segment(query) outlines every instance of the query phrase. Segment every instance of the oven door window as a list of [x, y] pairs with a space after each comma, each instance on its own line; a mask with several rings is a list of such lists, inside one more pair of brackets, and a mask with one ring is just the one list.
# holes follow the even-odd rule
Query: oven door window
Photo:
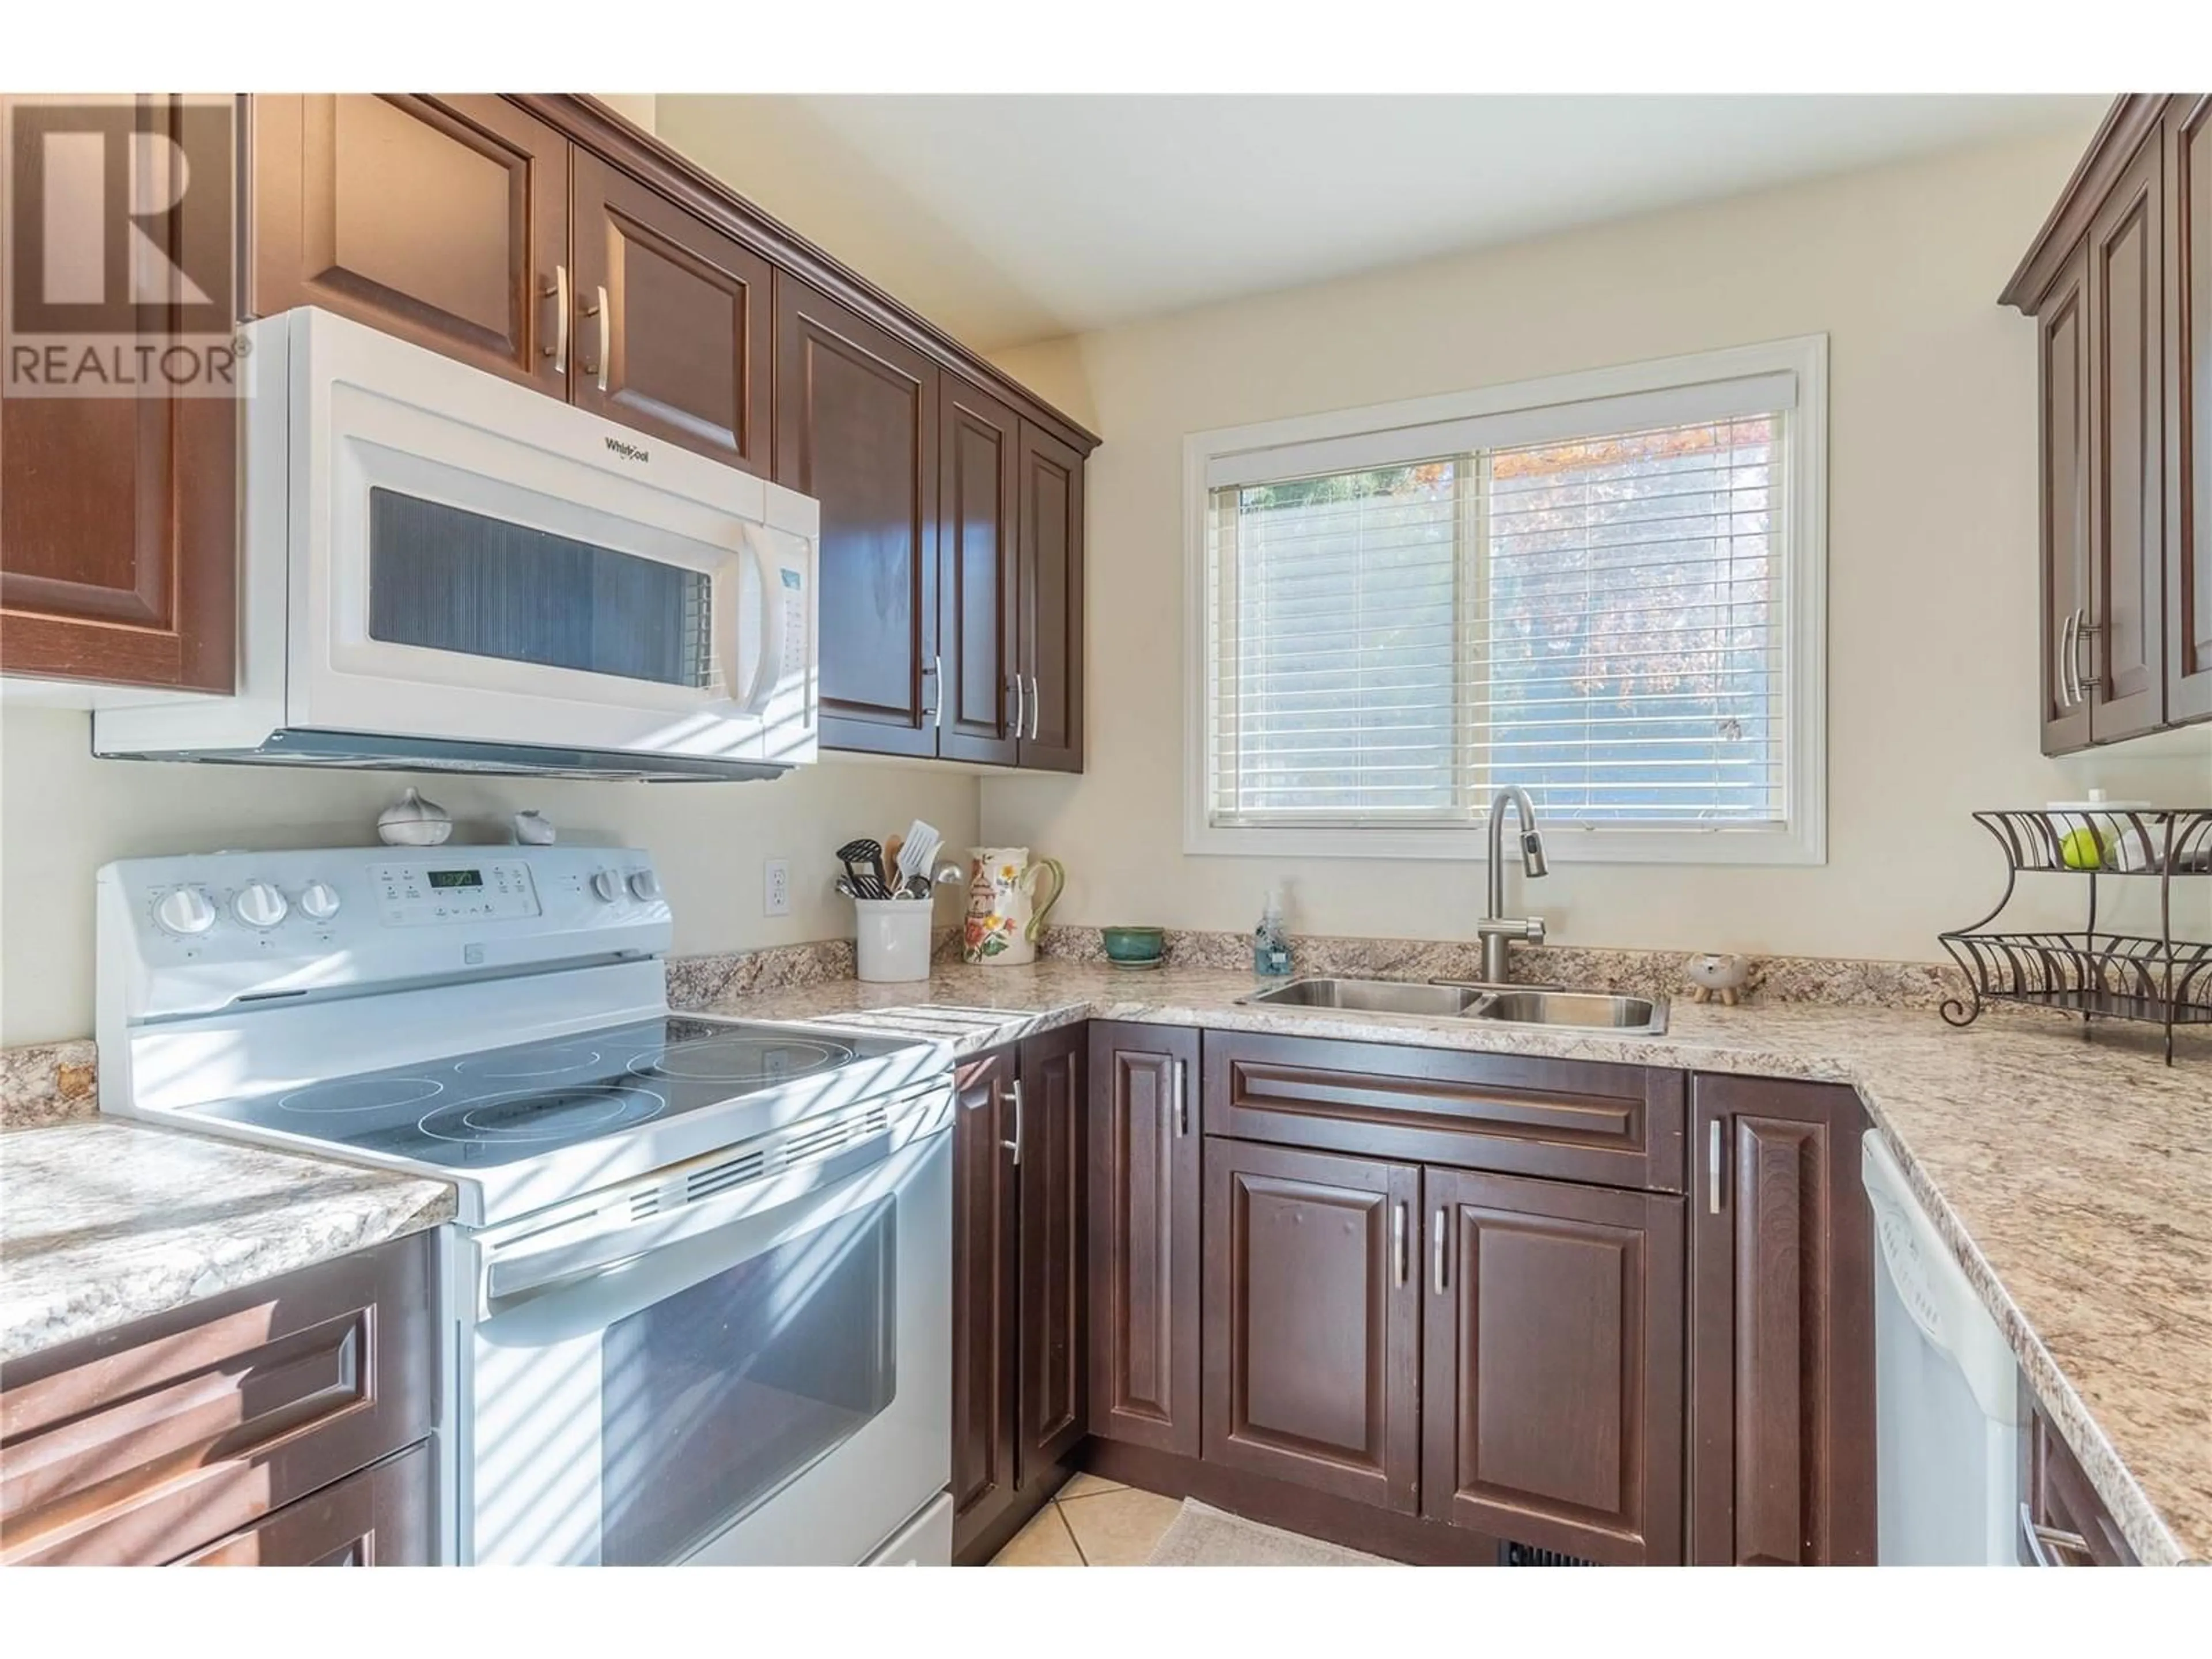
[[373, 639], [404, 645], [697, 689], [713, 681], [713, 580], [705, 573], [538, 530], [377, 486], [370, 490], [368, 633]]
[[602, 1477], [601, 1560], [610, 1565], [663, 1565], [680, 1560], [850, 1437], [891, 1403], [896, 1393], [896, 1200], [887, 1197], [740, 1263], [608, 1327], [601, 1340]]

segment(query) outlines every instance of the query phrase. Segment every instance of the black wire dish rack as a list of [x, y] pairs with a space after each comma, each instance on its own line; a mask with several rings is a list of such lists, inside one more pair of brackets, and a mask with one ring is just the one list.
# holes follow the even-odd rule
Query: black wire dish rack
[[[2008, 859], [2005, 893], [1987, 915], [1965, 929], [1938, 935], [1966, 977], [1972, 999], [1944, 1001], [1942, 1016], [1955, 1027], [1972, 1024], [1987, 1004], [2002, 1002], [2059, 1009], [2081, 1014], [2086, 1038], [2095, 1018], [2148, 1022], [2164, 1027], [2166, 1063], [2172, 1064], [2176, 1027], [2212, 1026], [2212, 943], [2175, 938], [2172, 925], [2174, 883], [2192, 877], [2212, 878], [2212, 808], [2167, 809], [2090, 807], [1975, 812], [1972, 817], [1996, 837]], [[2087, 918], [2080, 932], [2008, 931], [1991, 927], [2008, 906], [2023, 872], [2057, 872], [2087, 881]], [[2099, 878], [2158, 882], [2159, 934], [2154, 936], [2100, 930]]]

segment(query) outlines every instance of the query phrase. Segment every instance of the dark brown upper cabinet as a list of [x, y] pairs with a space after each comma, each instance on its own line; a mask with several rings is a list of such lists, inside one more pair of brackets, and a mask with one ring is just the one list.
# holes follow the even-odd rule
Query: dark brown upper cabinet
[[1419, 1510], [1421, 1286], [1411, 1267], [1421, 1172], [1413, 1165], [1211, 1139], [1205, 1143], [1202, 1456], [1207, 1461], [1407, 1514]]
[[792, 279], [778, 276], [774, 478], [820, 501], [819, 579], [822, 735], [828, 744], [900, 755], [935, 756], [945, 716], [942, 653], [938, 635], [939, 368], [852, 309]]
[[1088, 1423], [1086, 1215], [1084, 1203], [1088, 1115], [1085, 1030], [1075, 1025], [963, 1061], [956, 1071], [953, 1202], [954, 1342], [952, 1480], [955, 1559], [968, 1564], [994, 1556], [1071, 1473]]
[[1692, 1082], [1693, 1139], [1703, 1167], [1692, 1196], [1691, 1226], [1691, 1561], [1705, 1565], [1873, 1565], [1876, 1551], [1871, 1219], [1858, 1175], [1863, 1115], [1853, 1091], [1835, 1086], [1699, 1074]]
[[2211, 286], [2212, 185], [2206, 179], [2208, 96], [2132, 94], [2118, 100], [2001, 299], [2036, 319], [2039, 328], [2042, 574], [2041, 726], [2045, 753], [2066, 752], [2212, 716], [2212, 551], [2206, 548], [2208, 439], [2197, 404], [2212, 393], [2203, 319]]
[[563, 269], [569, 267], [570, 143], [561, 132], [496, 95], [315, 94], [251, 98], [246, 313], [262, 317], [304, 305], [320, 307], [506, 377], [566, 395], [568, 373], [556, 354]]
[[570, 343], [573, 397], [577, 405], [751, 472], [765, 474], [769, 466], [773, 337], [772, 268], [766, 258], [678, 208], [657, 192], [580, 148], [573, 155], [574, 335]]
[[1427, 1305], [1424, 1314], [1422, 1513], [1489, 1534], [1603, 1563], [1665, 1565], [1680, 1561], [1682, 1269], [1682, 1201], [1680, 1198], [1431, 1168], [1424, 1172]]
[[2175, 100], [2165, 120], [2168, 287], [2166, 426], [2166, 433], [2167, 718], [2176, 723], [2212, 717], [2212, 94]]
[[1020, 733], [1020, 763], [1027, 768], [1077, 772], [1082, 770], [1084, 461], [1080, 453], [1026, 419], [1020, 428], [1019, 659], [1027, 679], [1026, 721]]
[[1194, 1030], [1097, 1022], [1091, 1026], [1089, 1163], [1091, 1430], [1098, 1435], [1193, 1457], [1200, 1454], [1200, 1139], [1197, 1099], [1200, 1039]]
[[1018, 760], [1026, 686], [1018, 682], [1018, 503], [1022, 422], [1012, 408], [955, 374], [941, 380], [939, 618], [937, 636], [943, 648], [945, 712], [938, 752], [944, 757], [1010, 766]]
[[[0, 667], [11, 675], [226, 693], [235, 685], [236, 410], [228, 400], [202, 398], [0, 398]], [[159, 228], [180, 252], [198, 237], [228, 238], [228, 225], [204, 222], [180, 206]], [[141, 131], [167, 131], [182, 118], [178, 99], [149, 94], [137, 106]], [[0, 98], [0, 120], [9, 120], [8, 100]]]

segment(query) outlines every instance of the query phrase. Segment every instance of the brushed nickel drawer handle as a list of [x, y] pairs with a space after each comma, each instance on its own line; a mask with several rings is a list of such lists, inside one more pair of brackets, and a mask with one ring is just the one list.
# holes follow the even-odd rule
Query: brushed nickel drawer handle
[[1717, 1116], [1710, 1123], [1708, 1157], [1708, 1186], [1709, 1213], [1720, 1214], [1723, 1207], [1722, 1185], [1723, 1166], [1723, 1120]]
[[1022, 1149], [1023, 1094], [1021, 1082], [1018, 1078], [1012, 1083], [1011, 1096], [1014, 1115], [1012, 1138], [1000, 1144], [1012, 1151], [1012, 1164], [1017, 1168], [1020, 1164]]
[[1447, 1210], [1439, 1206], [1433, 1214], [1432, 1260], [1432, 1283], [1435, 1292], [1442, 1296], [1446, 1291]]
[[1173, 1062], [1173, 1086], [1175, 1096], [1175, 1133], [1178, 1139], [1188, 1135], [1189, 1124], [1188, 1103], [1186, 1062], [1178, 1057]]
[[1409, 1271], [1407, 1242], [1407, 1205], [1400, 1200], [1393, 1206], [1392, 1228], [1393, 1264], [1394, 1284], [1402, 1286], [1407, 1283]]
[[2078, 1554], [2087, 1559], [2094, 1561], [2090, 1545], [2084, 1535], [2036, 1522], [2027, 1504], [2022, 1503], [2019, 1510], [2021, 1536], [2034, 1565], [2049, 1568], [2061, 1565], [2051, 1559], [2048, 1550], [2057, 1549]]

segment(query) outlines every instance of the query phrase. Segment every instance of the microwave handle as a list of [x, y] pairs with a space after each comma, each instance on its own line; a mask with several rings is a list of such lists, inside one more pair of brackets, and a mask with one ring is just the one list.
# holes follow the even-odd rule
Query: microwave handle
[[785, 606], [781, 593], [780, 565], [763, 535], [749, 530], [745, 537], [759, 577], [761, 604], [758, 639], [759, 658], [756, 672], [740, 706], [744, 714], [757, 716], [766, 713], [778, 684], [785, 651]]

